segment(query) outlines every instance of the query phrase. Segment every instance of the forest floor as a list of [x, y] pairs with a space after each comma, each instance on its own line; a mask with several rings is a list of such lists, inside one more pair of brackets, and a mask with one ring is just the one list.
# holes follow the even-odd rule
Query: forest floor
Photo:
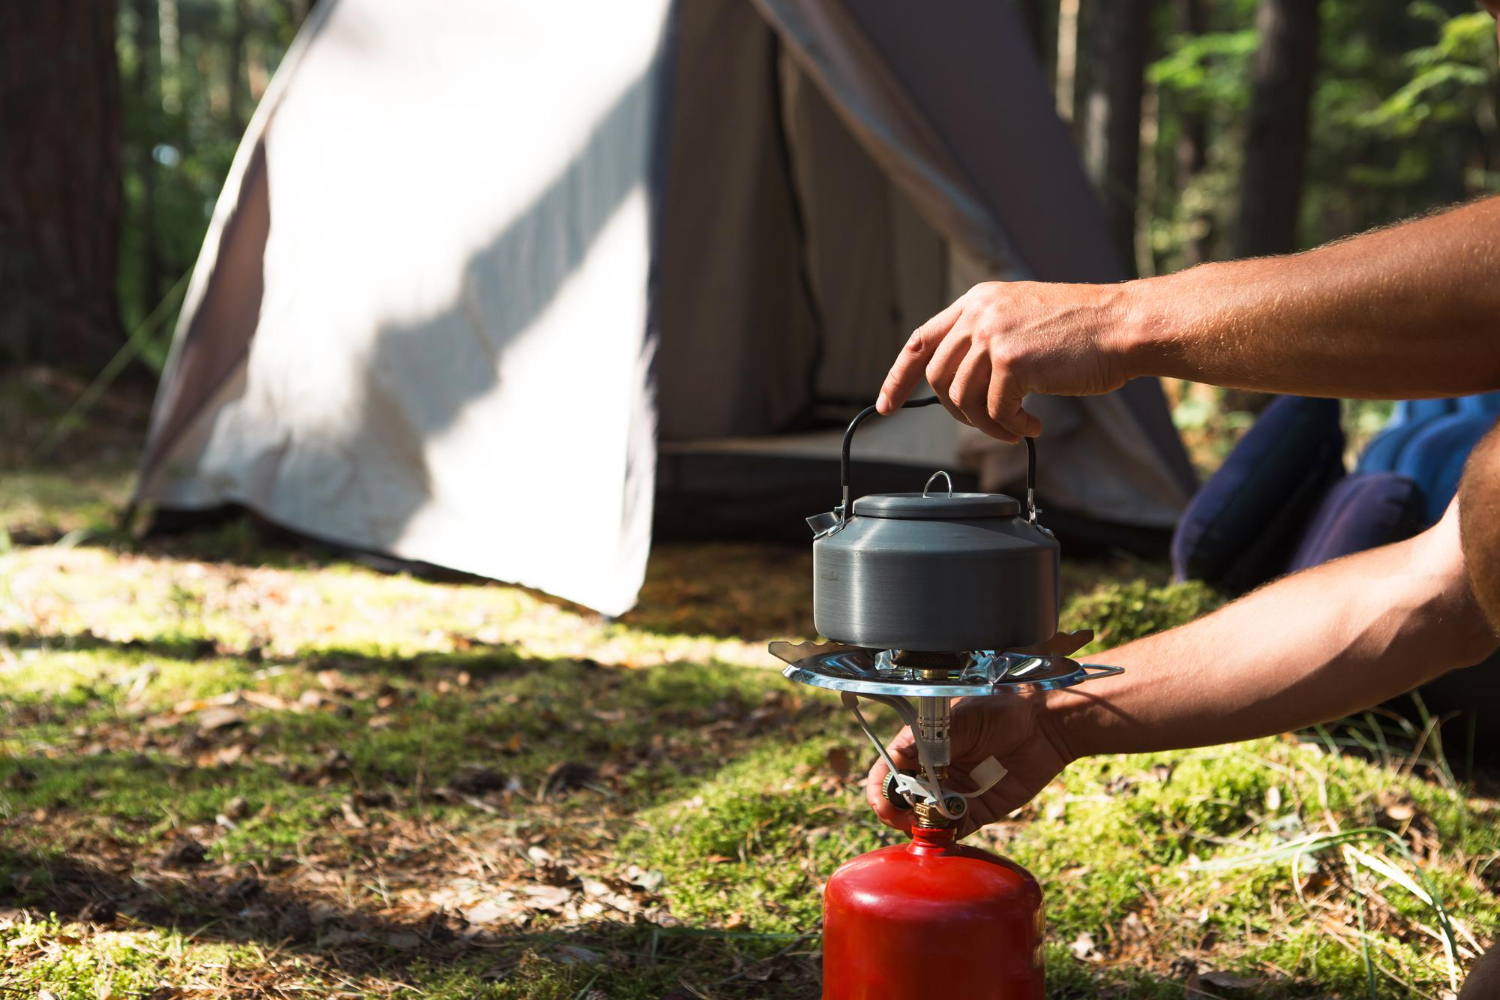
[[[128, 452], [103, 449], [0, 479], [0, 995], [60, 998], [315, 996], [598, 998], [817, 996], [820, 887], [840, 861], [899, 838], [873, 821], [858, 787], [871, 753], [834, 697], [785, 683], [764, 648], [770, 638], [809, 638], [810, 558], [806, 546], [658, 546], [639, 608], [614, 622], [516, 587], [379, 572], [318, 548], [291, 544], [242, 519], [176, 539], [139, 541], [118, 535], [111, 517], [129, 491]], [[1080, 762], [1031, 806], [972, 838], [1027, 865], [1047, 891], [1049, 996], [1142, 998], [1445, 997], [1500, 926], [1497, 803], [1456, 780], [1419, 722], [1375, 715], [1328, 730], [1219, 748]], [[1166, 585], [1162, 567], [1123, 559], [1069, 568], [1065, 625], [1100, 628], [1102, 646], [1203, 613], [1217, 602], [1202, 588]]]

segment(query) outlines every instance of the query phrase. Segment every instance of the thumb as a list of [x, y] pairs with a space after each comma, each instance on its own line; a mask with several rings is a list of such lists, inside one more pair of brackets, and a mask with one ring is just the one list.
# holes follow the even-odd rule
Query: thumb
[[[882, 822], [897, 829], [909, 831], [912, 821], [912, 816], [909, 810], [900, 809], [885, 798], [883, 785], [889, 770], [884, 757], [878, 754], [869, 771], [865, 785], [865, 798]], [[904, 729], [887, 747], [887, 753], [898, 770], [911, 770], [917, 766], [917, 757], [910, 729]]]
[[920, 766], [920, 758], [915, 745], [915, 739], [910, 727], [904, 727], [887, 746], [887, 752], [899, 770], [908, 770]]

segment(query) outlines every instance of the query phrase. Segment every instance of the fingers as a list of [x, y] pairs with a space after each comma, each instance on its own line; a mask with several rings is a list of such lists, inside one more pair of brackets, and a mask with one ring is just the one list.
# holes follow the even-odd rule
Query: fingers
[[991, 379], [992, 367], [988, 351], [980, 345], [973, 345], [960, 366], [947, 391], [952, 401], [969, 424], [988, 435], [1010, 444], [1018, 443], [1019, 438], [1002, 427], [991, 418], [988, 411], [988, 392]]
[[1013, 371], [999, 366], [994, 366], [989, 384], [986, 410], [988, 417], [1015, 441], [1022, 437], [1035, 437], [1041, 433], [1041, 421], [1023, 408], [1025, 390]]
[[963, 311], [962, 296], [916, 330], [908, 340], [887, 375], [876, 404], [879, 414], [888, 415], [904, 404], [921, 379], [929, 361], [934, 355], [938, 347]]
[[927, 380], [942, 404], [952, 417], [962, 423], [971, 423], [960, 407], [958, 398], [954, 391], [954, 384], [961, 369], [971, 354], [969, 338], [955, 327], [939, 346], [925, 372]]
[[[868, 774], [865, 785], [865, 796], [872, 809], [886, 825], [909, 832], [912, 824], [912, 813], [908, 810], [901, 810], [887, 800], [883, 793], [883, 784], [888, 770], [884, 758], [878, 755]], [[888, 746], [887, 751], [898, 769], [911, 769], [917, 767], [918, 759], [910, 729], [905, 727]]]
[[888, 769], [882, 759], [878, 758], [868, 774], [865, 785], [865, 795], [867, 802], [880, 820], [887, 825], [900, 830], [910, 831], [913, 817], [909, 810], [902, 811], [886, 799], [883, 793], [883, 785]]

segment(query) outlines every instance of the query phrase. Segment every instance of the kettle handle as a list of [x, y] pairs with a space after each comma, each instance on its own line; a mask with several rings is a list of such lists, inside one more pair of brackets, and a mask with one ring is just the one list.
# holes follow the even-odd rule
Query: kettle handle
[[[841, 501], [838, 511], [841, 520], [852, 515], [850, 496], [850, 458], [853, 435], [860, 424], [867, 418], [878, 413], [876, 405], [870, 405], [855, 416], [848, 426], [842, 440], [840, 467], [841, 489]], [[1026, 502], [1028, 521], [1035, 524], [1037, 516], [1035, 497], [1036, 450], [1034, 438], [1024, 437], [1027, 450], [1026, 486]], [[934, 395], [906, 401], [902, 408], [917, 408], [940, 403], [939, 396]]]

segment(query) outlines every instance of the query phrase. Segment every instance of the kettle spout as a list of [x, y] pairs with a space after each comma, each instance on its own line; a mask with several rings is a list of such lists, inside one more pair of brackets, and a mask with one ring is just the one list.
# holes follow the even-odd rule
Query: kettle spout
[[806, 521], [813, 533], [815, 539], [821, 538], [834, 532], [843, 526], [844, 521], [840, 511], [835, 510], [808, 517]]

